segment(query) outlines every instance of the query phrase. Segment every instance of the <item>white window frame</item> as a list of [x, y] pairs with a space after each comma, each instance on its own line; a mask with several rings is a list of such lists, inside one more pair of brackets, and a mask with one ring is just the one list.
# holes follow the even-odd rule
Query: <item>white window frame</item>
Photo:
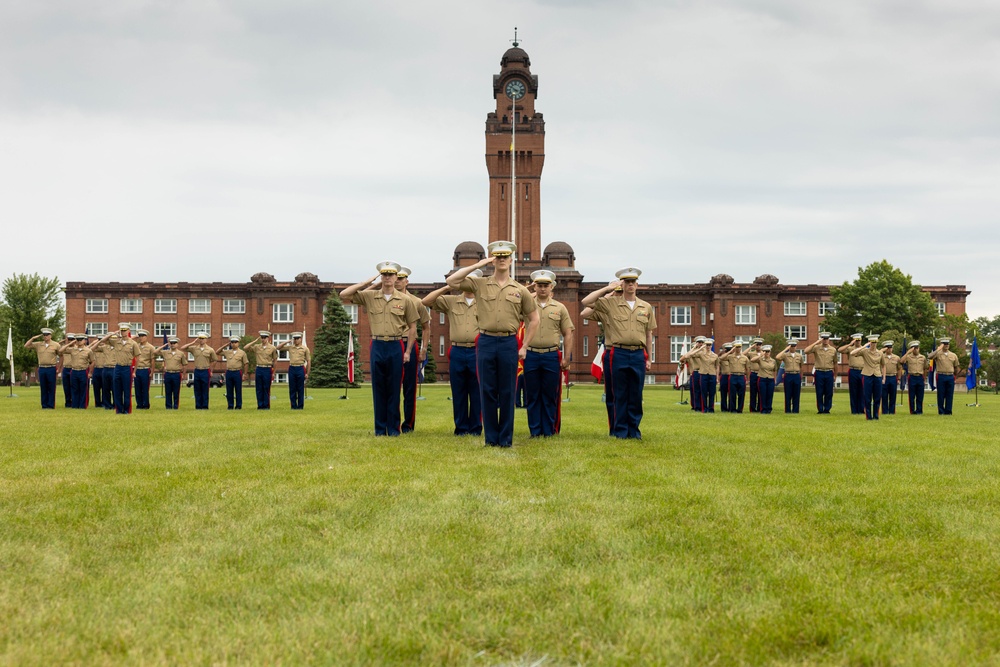
[[223, 299], [223, 314], [245, 314], [246, 310], [246, 299]]
[[278, 372], [274, 374], [274, 384], [288, 384], [288, 372]]
[[86, 334], [102, 337], [108, 334], [108, 323], [104, 322], [86, 322]]
[[700, 311], [700, 317], [701, 325], [705, 327], [707, 320], [707, 306], [701, 306]]
[[142, 322], [129, 322], [131, 333], [133, 337], [137, 336], [137, 331], [143, 328]]
[[154, 329], [153, 336], [160, 338], [165, 335], [169, 337], [177, 335], [177, 323], [172, 322], [168, 323], [159, 322], [154, 324]]
[[[191, 370], [185, 373], [185, 382], [192, 382], [194, 379], [194, 374]], [[189, 352], [188, 357], [188, 361], [193, 361], [193, 356]]]
[[670, 306], [670, 325], [675, 326], [691, 326], [692, 316], [692, 306]]
[[89, 314], [93, 313], [96, 314], [104, 314], [108, 313], [108, 299], [95, 299], [88, 298], [86, 301], [86, 305], [85, 312]]
[[784, 301], [784, 315], [787, 317], [805, 317], [808, 313], [808, 309], [807, 302], [803, 301]]
[[651, 348], [649, 352], [650, 363], [656, 363], [657, 336], [652, 336], [652, 344]]
[[445, 336], [440, 334], [439, 339], [439, 356], [444, 356], [446, 351], [445, 348]]
[[189, 299], [188, 310], [188, 314], [211, 314], [211, 299]]
[[752, 343], [754, 336], [752, 335], [738, 335], [734, 337], [734, 342], [739, 341], [743, 343], [743, 350], [746, 351]]
[[757, 305], [734, 305], [734, 323], [738, 326], [755, 326], [757, 323]]
[[143, 300], [134, 298], [120, 298], [119, 310], [120, 314], [141, 314], [143, 311]]
[[585, 335], [582, 338], [582, 354], [583, 358], [589, 357], [589, 337]]
[[837, 303], [830, 301], [825, 301], [823, 302], [819, 302], [819, 306], [818, 311], [819, 315], [823, 317], [837, 313]]
[[939, 317], [942, 317], [947, 314], [946, 303], [944, 302], [935, 302], [935, 308]]
[[236, 336], [242, 339], [246, 334], [246, 327], [245, 323], [223, 323], [222, 328], [222, 336], [227, 339], [232, 336]]
[[[274, 333], [272, 336], [272, 343], [277, 347], [283, 343], [291, 341], [291, 333]], [[289, 361], [289, 353], [287, 349], [278, 351], [277, 361]]]
[[585, 326], [589, 324], [589, 320], [590, 319], [584, 318], [582, 320], [582, 326]]
[[153, 373], [152, 378], [152, 384], [157, 385], [162, 385], [164, 376], [163, 372], [158, 371]]
[[[343, 307], [349, 318], [352, 325], [357, 325], [359, 321], [359, 308], [357, 304], [343, 304]], [[442, 312], [442, 323], [444, 322], [443, 318], [444, 314]]]
[[649, 385], [655, 385], [656, 383], [656, 376], [651, 374], [646, 374], [645, 377], [644, 384]]
[[686, 336], [670, 336], [670, 363], [679, 363], [680, 359], [680, 356], [691, 348], [692, 340], [690, 336], [684, 335]]
[[784, 325], [783, 332], [786, 339], [806, 340], [807, 336], [807, 325]]
[[446, 322], [446, 315], [444, 312], [440, 312], [439, 315], [439, 324], [443, 326]]
[[294, 303], [272, 303], [272, 323], [293, 323], [295, 315]]
[[188, 322], [188, 337], [195, 337], [200, 333], [204, 332], [211, 338], [212, 333], [211, 330], [211, 323], [207, 322]]
[[177, 299], [154, 299], [154, 314], [177, 314]]

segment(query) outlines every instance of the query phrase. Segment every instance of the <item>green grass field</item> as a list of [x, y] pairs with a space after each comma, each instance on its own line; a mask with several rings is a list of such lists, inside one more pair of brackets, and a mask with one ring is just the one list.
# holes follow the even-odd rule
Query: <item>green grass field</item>
[[451, 436], [448, 388], [425, 387], [415, 434], [393, 439], [373, 438], [369, 390], [351, 390], [351, 400], [338, 400], [341, 390], [312, 390], [304, 412], [288, 411], [285, 388], [276, 388], [276, 410], [227, 412], [222, 390], [212, 389], [210, 412], [194, 412], [190, 390], [182, 390], [182, 410], [118, 416], [101, 411], [39, 410], [37, 390], [18, 389], [19, 399], [0, 398], [0, 658], [3, 664], [405, 664], [510, 665], [623, 664], [932, 665], [1000, 664], [1000, 399], [981, 394], [977, 410], [959, 393], [953, 417], [938, 417], [930, 394], [924, 417], [901, 414], [872, 423], [846, 414], [846, 394], [837, 393], [833, 416], [814, 415], [812, 393], [804, 392], [802, 415], [699, 415], [678, 404], [679, 392], [664, 388], [647, 389], [642, 443], [609, 440], [599, 388], [577, 386], [564, 407], [564, 433], [556, 439], [527, 440], [524, 411], [519, 411], [514, 449], [498, 450]]

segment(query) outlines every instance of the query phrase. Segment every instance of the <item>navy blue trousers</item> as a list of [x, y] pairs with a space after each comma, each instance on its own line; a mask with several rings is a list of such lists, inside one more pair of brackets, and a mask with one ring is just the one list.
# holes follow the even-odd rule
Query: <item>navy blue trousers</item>
[[226, 381], [226, 394], [228, 409], [242, 409], [242, 372], [238, 370], [227, 370], [225, 379]]
[[882, 399], [882, 379], [881, 375], [870, 376], [862, 375], [863, 391], [863, 407], [866, 419], [875, 420], [879, 419], [879, 415]]
[[211, 371], [207, 368], [202, 369], [195, 369], [193, 385], [195, 405], [195, 410], [209, 409], [209, 392]]
[[64, 366], [62, 373], [62, 384], [64, 395], [64, 407], [68, 408], [72, 408], [72, 370]]
[[865, 413], [864, 404], [864, 386], [860, 369], [851, 368], [849, 371], [849, 392], [851, 411], [852, 414], [861, 414]]
[[772, 411], [775, 382], [774, 378], [766, 378], [758, 376], [757, 384], [757, 396], [760, 407], [758, 411], [762, 414], [770, 414]]
[[273, 377], [273, 368], [269, 367], [262, 367], [258, 366], [255, 371], [255, 389], [258, 409], [263, 409], [265, 410], [270, 408], [270, 400], [271, 388]]
[[746, 376], [742, 374], [731, 374], [729, 381], [729, 411], [732, 412], [742, 413], [744, 408], [746, 385]]
[[115, 409], [117, 414], [131, 414], [132, 410], [132, 367], [129, 365], [116, 365], [114, 368], [114, 379], [113, 384]]
[[54, 367], [38, 367], [37, 374], [40, 390], [40, 403], [42, 409], [54, 409], [56, 392], [57, 376], [56, 368]]
[[476, 351], [474, 347], [461, 347], [453, 345], [449, 351], [449, 379], [452, 392], [453, 414], [455, 428], [454, 435], [474, 435], [478, 436], [482, 434], [482, 416], [479, 383], [476, 371]]
[[493, 336], [482, 334], [477, 338], [477, 371], [480, 383], [484, 438], [488, 446], [511, 447], [513, 438], [515, 406], [515, 392], [517, 381], [518, 345], [516, 336]]
[[289, 396], [291, 409], [296, 410], [301, 410], [304, 406], [304, 389], [305, 381], [304, 366], [289, 366]]
[[165, 407], [169, 410], [175, 410], [179, 408], [179, 397], [181, 382], [181, 376], [180, 372], [164, 372], [164, 381]]
[[722, 412], [730, 412], [729, 401], [729, 389], [731, 378], [731, 374], [722, 374], [719, 379], [719, 385], [720, 407]]
[[955, 380], [953, 374], [945, 374], [937, 373], [937, 395], [938, 413], [942, 415], [952, 415], [954, 387], [955, 389]]
[[403, 356], [406, 343], [402, 341], [384, 341], [372, 340], [370, 346], [370, 366], [374, 413], [374, 432], [376, 436], [400, 436], [400, 399], [403, 370]]
[[115, 410], [114, 395], [114, 378], [115, 366], [108, 366], [103, 369], [102, 376], [102, 405], [107, 410]]
[[605, 390], [605, 401], [608, 417], [609, 435], [613, 435], [614, 407], [614, 387], [611, 376], [610, 363], [611, 348], [606, 347], [602, 357], [602, 374]]
[[562, 373], [560, 367], [560, 354], [558, 350], [544, 353], [528, 351], [524, 363], [525, 401], [529, 431], [532, 436], [550, 436], [560, 433]]
[[103, 368], [98, 368], [94, 367], [91, 379], [91, 385], [93, 389], [93, 393], [95, 409], [103, 409], [103, 379], [104, 377]]
[[643, 414], [642, 398], [645, 376], [645, 353], [643, 349], [629, 350], [619, 347], [613, 347], [611, 354], [611, 372], [614, 385], [615, 403], [615, 412], [612, 433], [615, 437], [641, 439], [640, 425]]
[[758, 373], [752, 371], [749, 376], [750, 401], [749, 410], [751, 412], [761, 412], [761, 402], [759, 394], [759, 381]]
[[923, 401], [925, 386], [925, 380], [923, 376], [918, 376], [910, 375], [908, 379], [908, 398], [910, 414], [922, 414]]
[[816, 396], [817, 412], [820, 414], [829, 414], [832, 407], [832, 401], [834, 390], [834, 374], [832, 370], [816, 370], [814, 373], [814, 383]]
[[81, 370], [74, 370], [71, 377], [72, 407], [76, 409], [86, 409], [89, 396], [89, 379], [87, 369]]
[[691, 399], [691, 409], [700, 412], [702, 411], [701, 393], [701, 374], [697, 371], [692, 371], [690, 375], [690, 382], [689, 380]]
[[801, 373], [785, 373], [784, 378], [784, 391], [785, 413], [798, 413], [800, 406], [801, 382]]
[[150, 393], [151, 373], [150, 369], [136, 369], [134, 381], [134, 385], [136, 409], [150, 409]]
[[895, 375], [887, 375], [883, 383], [882, 392], [882, 414], [895, 414], [895, 410], [897, 394], [898, 380]]
[[700, 374], [701, 389], [702, 411], [704, 413], [715, 412], [714, 407], [717, 382], [717, 377], [713, 374], [706, 374]]
[[407, 433], [413, 431], [415, 427], [415, 420], [419, 362], [416, 351], [418, 346], [416, 342], [409, 362], [403, 364], [402, 396], [403, 404], [403, 415], [401, 427], [401, 433]]

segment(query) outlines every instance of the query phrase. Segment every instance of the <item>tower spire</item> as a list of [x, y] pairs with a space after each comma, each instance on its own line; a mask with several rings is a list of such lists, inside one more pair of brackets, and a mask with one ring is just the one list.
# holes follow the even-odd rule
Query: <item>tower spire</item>
[[515, 48], [519, 46], [519, 43], [517, 35], [517, 28], [515, 25], [514, 30], [514, 39], [510, 40], [512, 44]]

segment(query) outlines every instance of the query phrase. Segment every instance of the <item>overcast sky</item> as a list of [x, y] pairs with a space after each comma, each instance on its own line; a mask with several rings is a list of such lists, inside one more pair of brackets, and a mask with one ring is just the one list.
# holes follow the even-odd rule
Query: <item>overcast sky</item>
[[651, 1], [414, 1], [8, 0], [0, 3], [0, 211], [3, 233], [0, 278], [31, 271], [69, 281], [246, 281], [259, 270], [286, 281], [307, 270], [325, 280], [356, 281], [374, 273], [374, 263], [387, 257], [411, 266], [417, 282], [442, 280], [458, 242], [487, 240], [488, 182], [484, 158], [484, 120], [494, 106], [491, 82], [516, 25], [540, 85], [537, 106], [546, 119], [546, 157], [541, 190], [543, 243], [569, 241], [587, 280], [606, 280], [621, 265], [639, 265], [647, 282], [694, 283], [726, 272], [742, 283], [771, 272], [783, 282], [833, 284], [856, 278], [858, 267], [885, 258], [923, 285], [966, 284], [971, 316], [1000, 314], [1000, 3], [990, 0], [681, 2]]

